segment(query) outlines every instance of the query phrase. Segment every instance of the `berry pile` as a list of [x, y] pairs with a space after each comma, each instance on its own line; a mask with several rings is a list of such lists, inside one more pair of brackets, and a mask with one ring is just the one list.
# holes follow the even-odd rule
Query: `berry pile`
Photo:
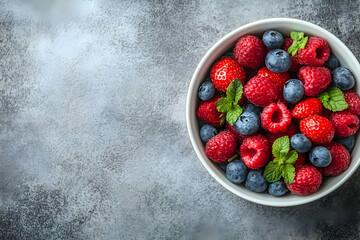
[[252, 192], [262, 192], [266, 190], [272, 195], [278, 197], [290, 192], [299, 195], [308, 195], [318, 190], [325, 176], [338, 176], [349, 167], [351, 160], [350, 154], [355, 144], [355, 135], [359, 128], [360, 97], [353, 89], [355, 80], [349, 69], [341, 66], [336, 56], [331, 53], [327, 40], [314, 36], [307, 36], [302, 32], [291, 32], [289, 37], [285, 38], [279, 31], [269, 30], [264, 33], [261, 39], [256, 36], [248, 35], [240, 38], [235, 45], [232, 53], [228, 53], [214, 63], [210, 70], [209, 80], [204, 82], [199, 88], [198, 95], [201, 101], [196, 112], [200, 126], [200, 137], [205, 144], [205, 154], [224, 170], [229, 181], [235, 184], [242, 184]]

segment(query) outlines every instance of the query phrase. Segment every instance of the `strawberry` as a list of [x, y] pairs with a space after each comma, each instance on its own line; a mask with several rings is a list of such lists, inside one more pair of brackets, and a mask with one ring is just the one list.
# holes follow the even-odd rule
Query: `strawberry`
[[288, 72], [280, 73], [275, 73], [270, 71], [267, 67], [264, 67], [260, 69], [257, 75], [258, 76], [270, 78], [275, 84], [281, 92], [282, 92], [285, 82], [291, 78]]
[[235, 46], [234, 51], [234, 56], [237, 61], [244, 67], [254, 69], [259, 67], [264, 64], [264, 62], [266, 54], [266, 47], [260, 39], [254, 36], [247, 35], [239, 39]]
[[211, 125], [215, 127], [219, 127], [223, 125], [225, 121], [225, 115], [217, 110], [216, 102], [220, 99], [220, 96], [216, 96], [211, 99], [211, 100], [203, 102], [201, 102], [196, 113], [199, 118], [199, 119], [203, 120]]
[[350, 164], [351, 160], [350, 154], [349, 153], [346, 149], [345, 147], [338, 143], [334, 142], [325, 147], [329, 150], [332, 158], [330, 165], [321, 169], [323, 174], [326, 176], [336, 176], [340, 174], [348, 168]]
[[296, 104], [291, 113], [293, 118], [299, 119], [303, 119], [309, 116], [316, 115], [321, 115], [323, 111], [323, 106], [320, 100], [314, 97], [310, 97]]
[[269, 159], [271, 152], [271, 147], [268, 140], [265, 136], [258, 134], [260, 135], [251, 136], [246, 138], [241, 145], [239, 151], [241, 158], [246, 166], [250, 168], [251, 169], [256, 169], [262, 167], [264, 167], [269, 160]]
[[324, 67], [317, 67], [303, 66], [305, 67], [301, 67], [298, 73], [298, 77], [304, 84], [304, 92], [306, 96], [314, 96], [322, 92], [330, 85], [331, 81], [331, 75], [330, 70]]
[[205, 152], [206, 156], [216, 162], [223, 162], [229, 159], [235, 154], [236, 150], [236, 138], [234, 134], [228, 131], [223, 131], [209, 140], [206, 145], [205, 150]]
[[299, 195], [308, 195], [314, 192], [318, 189], [322, 182], [322, 175], [320, 171], [314, 166], [310, 165], [302, 165], [295, 168], [295, 177], [292, 183], [293, 184], [286, 184], [288, 189], [294, 194]]
[[317, 144], [324, 145], [329, 144], [333, 138], [335, 133], [335, 130], [333, 125], [329, 120], [324, 117], [315, 115], [316, 116], [310, 116], [300, 121], [300, 129], [303, 134], [311, 141]]

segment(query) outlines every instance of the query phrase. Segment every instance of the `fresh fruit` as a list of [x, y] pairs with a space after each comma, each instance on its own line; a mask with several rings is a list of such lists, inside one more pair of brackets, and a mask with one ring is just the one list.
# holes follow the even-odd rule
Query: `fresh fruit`
[[266, 47], [260, 39], [254, 36], [247, 35], [239, 39], [235, 46], [234, 51], [234, 56], [237, 61], [244, 67], [254, 69], [259, 67], [264, 64], [264, 60], [266, 55]]
[[208, 124], [206, 124], [202, 126], [200, 130], [200, 137], [203, 142], [206, 143], [213, 137], [217, 134], [217, 129], [212, 126]]
[[276, 103], [278, 104], [272, 103], [266, 107], [264, 109], [261, 115], [261, 124], [264, 129], [269, 131], [273, 133], [285, 132], [287, 130], [287, 126], [291, 123], [291, 114], [290, 112], [284, 104], [280, 102]]
[[[297, 55], [293, 56], [290, 55], [291, 59], [291, 65], [288, 71], [292, 72], [296, 72], [300, 68], [300, 64], [298, 63], [298, 59]], [[286, 38], [285, 37], [284, 42], [282, 49], [286, 51], [287, 51], [290, 46], [292, 45], [293, 41], [291, 38]]]
[[306, 154], [302, 153], [300, 153], [299, 152], [298, 157], [294, 164], [292, 165], [295, 167], [300, 166], [305, 164], [306, 160]]
[[290, 140], [291, 146], [293, 148], [299, 153], [304, 153], [308, 152], [311, 148], [312, 145], [309, 139], [304, 135], [299, 133], [292, 136]]
[[234, 160], [229, 163], [226, 168], [226, 176], [229, 181], [235, 184], [239, 184], [245, 181], [249, 170], [248, 169], [242, 161], [237, 159], [238, 160]]
[[226, 91], [227, 88], [234, 79], [239, 79], [244, 86], [246, 76], [245, 75], [245, 71], [241, 65], [234, 59], [230, 57], [226, 57], [219, 60], [214, 64], [213, 65], [210, 72], [210, 77], [213, 84], [216, 89], [220, 91]]
[[286, 81], [290, 79], [290, 77], [289, 73], [285, 72], [281, 73], [275, 73], [270, 71], [267, 67], [262, 67], [258, 72], [257, 76], [265, 77], [269, 78], [273, 81], [280, 91], [282, 91], [285, 83], [286, 83]]
[[335, 128], [335, 135], [338, 137], [346, 137], [352, 135], [354, 135], [357, 131], [359, 127], [359, 118], [356, 116], [345, 110], [346, 111], [336, 112], [332, 113], [330, 120], [333, 124]]
[[335, 55], [331, 54], [330, 55], [328, 59], [325, 63], [325, 67], [330, 68], [328, 69], [333, 70], [338, 67], [339, 67], [339, 61], [337, 57]]
[[276, 49], [271, 51], [266, 55], [265, 62], [266, 67], [271, 71], [277, 73], [282, 73], [288, 71], [291, 65], [291, 59], [289, 54], [285, 51], [281, 49]]
[[268, 131], [267, 130], [266, 135], [270, 143], [270, 145], [272, 145], [274, 141], [278, 138], [285, 136], [288, 136], [290, 139], [294, 134], [298, 133], [298, 130], [294, 123], [290, 123], [288, 126], [286, 131], [285, 132], [273, 133]]
[[201, 100], [206, 101], [210, 100], [214, 95], [215, 91], [215, 89], [213, 85], [210, 81], [207, 81], [200, 85], [200, 86], [198, 90], [198, 96]]
[[348, 90], [354, 87], [355, 83], [355, 80], [351, 72], [347, 68], [343, 67], [336, 67], [332, 72], [332, 78], [334, 86], [339, 88], [339, 89], [343, 91]]
[[235, 123], [234, 126], [237, 132], [238, 132], [243, 135], [250, 135], [254, 133], [259, 129], [260, 125], [260, 121], [258, 115], [255, 113], [250, 111], [246, 111], [244, 112], [243, 112]]
[[277, 49], [282, 47], [284, 40], [284, 39], [281, 33], [277, 31], [273, 30], [269, 30], [264, 33], [262, 38], [263, 42], [264, 43], [266, 47], [273, 49]]
[[355, 135], [350, 135], [350, 136], [342, 138], [339, 138], [335, 139], [335, 143], [336, 142], [342, 145], [347, 149], [349, 153], [351, 153], [354, 147], [355, 143]]
[[352, 90], [348, 90], [343, 92], [345, 100], [348, 105], [348, 107], [346, 110], [355, 115], [359, 116], [360, 114], [360, 98], [358, 94]]
[[217, 109], [216, 103], [220, 98], [220, 96], [215, 96], [210, 100], [205, 102], [201, 102], [196, 113], [199, 118], [199, 119], [203, 120], [209, 124], [214, 126], [215, 127], [219, 127], [223, 125], [225, 120], [225, 116], [220, 112]]
[[247, 137], [248, 137], [248, 136], [240, 134], [240, 133], [236, 131], [235, 127], [230, 125], [227, 121], [226, 124], [226, 128], [235, 135], [236, 139], [236, 140], [238, 143], [242, 143], [243, 140]]
[[335, 142], [333, 142], [327, 146], [327, 148], [331, 154], [332, 160], [329, 166], [322, 168], [322, 173], [326, 176], [336, 176], [340, 174], [344, 171], [349, 167], [351, 161], [349, 152], [340, 144]]
[[304, 66], [299, 69], [298, 76], [299, 80], [301, 80], [304, 84], [304, 92], [306, 96], [314, 96], [322, 92], [330, 85], [331, 81], [331, 75], [330, 70], [324, 67], [318, 67]]
[[317, 115], [321, 115], [323, 111], [323, 107], [321, 102], [319, 99], [312, 97], [310, 97], [296, 104], [292, 111], [292, 117], [298, 119], [302, 119], [310, 116]]
[[216, 162], [223, 162], [233, 157], [236, 151], [236, 140], [235, 135], [228, 131], [223, 131], [209, 140], [206, 144], [205, 151], [206, 156]]
[[246, 166], [251, 169], [256, 169], [262, 167], [264, 167], [268, 161], [271, 153], [271, 147], [268, 140], [265, 136], [258, 134], [260, 135], [251, 136], [245, 139], [241, 145], [239, 151], [240, 156]]
[[264, 178], [260, 170], [250, 170], [247, 176], [245, 184], [245, 187], [251, 191], [259, 193], [265, 191], [268, 187], [268, 183]]
[[283, 96], [286, 101], [294, 104], [300, 101], [304, 95], [304, 86], [302, 82], [300, 80], [296, 79], [289, 79], [285, 84], [283, 90]]
[[253, 112], [259, 116], [260, 116], [261, 113], [263, 109], [260, 107], [253, 104], [249, 102], [245, 102], [242, 106], [242, 108], [244, 112], [247, 111]]
[[272, 196], [278, 197], [283, 196], [286, 192], [287, 194], [288, 190], [284, 181], [283, 180], [279, 180], [279, 181], [269, 184], [268, 190], [269, 194], [274, 195]]
[[295, 168], [295, 176], [294, 181], [290, 184], [286, 184], [288, 189], [294, 194], [299, 195], [308, 195], [314, 192], [318, 189], [322, 182], [322, 175], [320, 171], [314, 166], [310, 165], [302, 165], [304, 166], [299, 166]]
[[328, 149], [322, 146], [317, 146], [310, 151], [309, 156], [310, 161], [314, 166], [319, 167], [326, 167], [331, 163], [332, 159], [331, 155]]
[[268, 78], [257, 76], [256, 76], [251, 79], [247, 83], [244, 88], [244, 93], [246, 98], [252, 103], [261, 107], [264, 107], [268, 105], [273, 102], [276, 102], [278, 98], [279, 92], [279, 91], [275, 84]]
[[303, 65], [320, 66], [324, 65], [325, 63], [328, 59], [330, 55], [330, 50], [327, 41], [322, 38], [318, 37], [309, 37], [309, 38], [306, 45], [304, 49], [299, 49], [297, 53], [299, 61], [299, 63]]
[[315, 115], [316, 116], [310, 116], [304, 119], [300, 122], [300, 129], [303, 134], [311, 141], [317, 144], [329, 144], [333, 138], [335, 133], [335, 131], [334, 127], [330, 121], [324, 117]]

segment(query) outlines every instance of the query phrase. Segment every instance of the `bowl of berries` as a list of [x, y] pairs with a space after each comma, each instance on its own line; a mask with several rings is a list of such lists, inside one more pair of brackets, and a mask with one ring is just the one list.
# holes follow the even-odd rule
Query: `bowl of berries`
[[317, 25], [305, 21], [288, 18], [275, 18], [254, 22], [240, 27], [219, 40], [204, 56], [195, 70], [189, 87], [186, 106], [186, 116], [189, 135], [196, 154], [208, 172], [225, 188], [244, 199], [263, 205], [282, 207], [304, 204], [318, 199], [330, 193], [343, 184], [356, 170], [360, 163], [360, 156], [358, 136], [360, 108], [359, 86], [360, 76], [360, 64], [350, 50], [334, 35]]

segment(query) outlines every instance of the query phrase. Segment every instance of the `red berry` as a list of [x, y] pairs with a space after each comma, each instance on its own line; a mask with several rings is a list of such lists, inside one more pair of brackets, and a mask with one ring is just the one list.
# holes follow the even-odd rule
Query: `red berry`
[[320, 171], [314, 166], [310, 165], [302, 165], [304, 166], [299, 166], [295, 168], [295, 176], [294, 181], [290, 184], [286, 184], [288, 189], [294, 194], [299, 195], [308, 195], [314, 192], [318, 189], [322, 182], [322, 175]]
[[330, 70], [324, 67], [315, 67], [303, 66], [305, 67], [301, 67], [298, 73], [298, 77], [304, 84], [304, 91], [305, 95], [310, 96], [314, 96], [322, 92], [330, 85], [331, 81], [331, 74]]
[[285, 83], [288, 80], [291, 78], [288, 72], [280, 73], [274, 73], [270, 71], [267, 67], [264, 67], [260, 69], [257, 75], [258, 76], [270, 78], [275, 84], [278, 88], [278, 89], [282, 91]]
[[236, 150], [236, 138], [234, 134], [228, 131], [223, 131], [209, 140], [206, 145], [205, 150], [205, 152], [206, 156], [216, 162], [223, 162], [227, 160], [233, 156], [235, 154]]
[[250, 135], [243, 135], [236, 131], [235, 127], [230, 125], [227, 121], [226, 123], [226, 128], [235, 135], [236, 139], [238, 143], [242, 143], [245, 138], [249, 136]]
[[285, 132], [273, 133], [272, 133], [268, 131], [266, 132], [266, 136], [267, 136], [271, 146], [276, 139], [284, 136], [288, 136], [290, 140], [290, 138], [295, 134], [299, 132], [294, 124], [295, 123], [290, 123], [292, 124], [288, 125], [287, 130]]
[[308, 41], [304, 49], [299, 49], [297, 53], [299, 61], [299, 63], [303, 65], [320, 66], [324, 65], [325, 63], [328, 59], [330, 55], [330, 50], [327, 41], [322, 38], [318, 37], [309, 37]]
[[296, 104], [292, 111], [292, 117], [297, 119], [301, 119], [305, 118], [309, 116], [316, 115], [321, 115], [323, 111], [323, 107], [321, 101], [318, 99], [314, 97], [310, 97]]
[[336, 176], [340, 174], [348, 168], [350, 164], [351, 160], [350, 154], [349, 153], [346, 149], [345, 147], [338, 143], [334, 142], [332, 142], [326, 147], [329, 151], [331, 155], [332, 159], [330, 165], [321, 169], [323, 174], [326, 176]]
[[247, 99], [254, 104], [259, 106], [264, 107], [268, 105], [273, 102], [276, 102], [278, 99], [279, 91], [275, 84], [268, 78], [257, 76], [256, 76], [249, 80], [249, 82], [245, 85], [244, 90], [244, 94]]
[[262, 41], [258, 38], [254, 36], [245, 36], [239, 39], [234, 49], [234, 56], [237, 61], [243, 66], [247, 68], [251, 68], [252, 69], [257, 68], [264, 64], [264, 62], [266, 54], [266, 48]]
[[346, 110], [355, 115], [360, 115], [360, 100], [359, 95], [355, 92], [351, 90], [348, 90], [343, 92], [344, 94], [345, 100], [348, 104], [349, 107]]
[[220, 96], [216, 96], [211, 99], [211, 100], [203, 102], [201, 102], [198, 108], [197, 112], [197, 116], [202, 120], [214, 126], [215, 127], [219, 127], [223, 125], [225, 120], [225, 115], [217, 110], [216, 103], [219, 100]]
[[214, 86], [217, 90], [225, 92], [230, 83], [235, 79], [239, 79], [242, 83], [244, 86], [245, 82], [245, 71], [241, 65], [234, 59], [230, 57], [226, 57], [221, 59], [214, 64], [213, 65], [210, 72], [210, 77]]
[[269, 159], [271, 152], [271, 147], [268, 140], [265, 136], [261, 135], [254, 135], [256, 136], [251, 136], [246, 138], [241, 145], [239, 150], [240, 156], [246, 166], [252, 169], [256, 169], [265, 166], [269, 160]]
[[313, 142], [317, 144], [323, 145], [324, 144], [325, 145], [330, 143], [334, 136], [335, 132], [334, 126], [332, 124], [327, 118], [320, 116], [314, 115], [316, 116], [310, 116], [300, 121], [300, 129], [303, 134]]
[[346, 137], [352, 135], [354, 135], [357, 131], [359, 127], [359, 121], [358, 117], [345, 110], [346, 111], [335, 112], [331, 114], [330, 120], [333, 124], [335, 128], [335, 135], [339, 137]]
[[[293, 56], [289, 55], [291, 56], [291, 61], [292, 63], [290, 69], [287, 71], [293, 72], [297, 72], [300, 67], [300, 65], [298, 61], [298, 57], [297, 55]], [[284, 38], [284, 43], [282, 49], [286, 51], [287, 51], [290, 46], [292, 45], [293, 41], [293, 39], [289, 38]]]
[[296, 161], [293, 165], [295, 167], [300, 166], [305, 164], [306, 160], [306, 154], [304, 153], [298, 153], [298, 157]]
[[280, 102], [276, 103], [278, 104], [272, 103], [266, 107], [264, 109], [261, 115], [261, 124], [264, 129], [269, 131], [273, 133], [284, 132], [286, 131], [288, 126], [291, 122], [291, 114], [290, 112], [284, 104]]

